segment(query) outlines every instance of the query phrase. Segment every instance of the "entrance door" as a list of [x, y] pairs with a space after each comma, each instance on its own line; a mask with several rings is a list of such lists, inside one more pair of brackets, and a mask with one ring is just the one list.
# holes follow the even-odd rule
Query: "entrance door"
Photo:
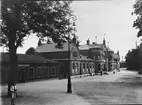
[[25, 82], [25, 77], [24, 73], [25, 69], [24, 68], [20, 68], [19, 71], [19, 83]]

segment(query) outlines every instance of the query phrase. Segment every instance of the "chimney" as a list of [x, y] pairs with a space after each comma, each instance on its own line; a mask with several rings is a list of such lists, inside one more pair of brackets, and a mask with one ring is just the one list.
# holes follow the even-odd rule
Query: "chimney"
[[90, 45], [90, 41], [88, 37], [87, 44], [88, 45]]

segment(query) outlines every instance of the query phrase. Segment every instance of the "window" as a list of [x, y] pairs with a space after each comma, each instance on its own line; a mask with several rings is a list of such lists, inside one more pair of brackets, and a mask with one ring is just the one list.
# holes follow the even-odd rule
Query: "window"
[[83, 63], [83, 73], [85, 73], [85, 63]]
[[82, 73], [82, 63], [80, 63], [80, 73]]
[[76, 62], [75, 69], [76, 75], [78, 72], [78, 64]]
[[52, 76], [56, 76], [56, 67], [51, 67], [51, 74]]
[[7, 66], [0, 68], [2, 76], [1, 74], [1, 76], [9, 78], [8, 77], [8, 68], [5, 67]]
[[50, 73], [49, 75], [50, 71], [49, 67], [43, 67], [44, 72], [44, 76], [47, 77], [51, 76], [50, 75]]
[[89, 63], [87, 63], [87, 73], [89, 68]]
[[42, 68], [41, 67], [37, 67], [36, 70], [36, 75], [37, 77], [41, 77], [42, 75]]
[[73, 57], [77, 57], [78, 56], [78, 52], [73, 51]]
[[75, 68], [75, 64], [74, 62], [72, 66], [73, 66], [72, 74], [74, 74]]
[[92, 71], [92, 64], [90, 64], [90, 68], [89, 66], [90, 71]]
[[29, 78], [33, 78], [34, 76], [34, 69], [35, 68], [32, 67], [28, 68], [28, 76]]

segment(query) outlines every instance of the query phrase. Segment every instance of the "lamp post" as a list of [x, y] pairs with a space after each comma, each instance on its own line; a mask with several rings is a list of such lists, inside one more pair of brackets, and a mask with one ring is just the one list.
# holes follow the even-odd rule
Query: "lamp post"
[[[69, 64], [68, 75], [68, 80], [67, 89], [67, 93], [72, 93], [72, 89], [71, 78], [71, 73], [70, 68], [71, 70], [70, 61], [70, 33], [68, 31], [68, 60]], [[68, 29], [69, 31], [70, 19], [72, 19], [73, 20], [73, 26], [75, 26], [75, 22], [74, 21], [77, 19], [75, 15], [71, 15], [69, 18], [68, 23]]]

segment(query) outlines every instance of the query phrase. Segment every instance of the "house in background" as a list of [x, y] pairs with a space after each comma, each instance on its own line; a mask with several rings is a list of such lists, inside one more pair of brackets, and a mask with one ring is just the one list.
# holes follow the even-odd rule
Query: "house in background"
[[72, 76], [73, 75], [83, 75], [88, 74], [92, 75], [95, 71], [93, 70], [95, 70], [95, 66], [93, 60], [81, 54], [77, 46], [75, 45], [77, 44], [72, 43], [68, 44], [70, 43], [63, 43], [63, 45], [61, 49], [60, 47], [59, 49], [58, 44], [54, 43], [47, 43], [37, 46], [36, 51], [38, 55], [43, 56], [47, 58], [55, 60], [63, 63], [63, 65], [59, 68], [61, 69], [60, 73], [63, 78], [66, 78], [68, 75], [69, 70]]
[[108, 66], [109, 64], [108, 69], [110, 71], [112, 71], [116, 69], [118, 71], [120, 71], [120, 59], [119, 50], [117, 53], [113, 53], [115, 52], [113, 51], [109, 48], [108, 49]]
[[106, 42], [104, 38], [103, 41], [103, 43], [102, 44], [98, 44], [94, 42], [91, 44], [90, 45], [90, 40], [88, 39], [86, 44], [82, 45], [79, 46], [79, 49], [81, 54], [86, 56], [94, 61], [95, 67], [95, 72], [96, 74], [99, 73], [103, 72], [103, 74], [107, 74], [108, 71], [113, 71], [111, 70], [118, 69], [118, 71], [120, 67], [119, 60], [120, 60], [119, 53], [113, 53], [115, 52], [111, 50], [106, 46]]
[[115, 66], [114, 64], [116, 70], [119, 71], [120, 71], [120, 59], [119, 50], [118, 52], [113, 54], [113, 58], [115, 62]]
[[[40, 79], [41, 79], [58, 78], [59, 76], [60, 67], [61, 63], [58, 62], [53, 60], [47, 59], [47, 58], [35, 55], [21, 54], [17, 54], [18, 60], [18, 66], [17, 81], [15, 82], [23, 82], [34, 81]], [[8, 77], [10, 72], [8, 71], [10, 71], [9, 66], [9, 54], [7, 53], [1, 53], [0, 56], [0, 65], [1, 63], [0, 69], [1, 79], [0, 77], [1, 81], [0, 79], [1, 84], [9, 83], [8, 82]]]
[[84, 45], [80, 45], [79, 48], [81, 54], [86, 56], [94, 61], [95, 67], [95, 72], [96, 74], [101, 72], [106, 73], [107, 73], [108, 69], [108, 55], [107, 48], [105, 43], [105, 39], [104, 39], [102, 44], [98, 44], [94, 42], [91, 44], [90, 45], [90, 40], [88, 39], [86, 44]]

